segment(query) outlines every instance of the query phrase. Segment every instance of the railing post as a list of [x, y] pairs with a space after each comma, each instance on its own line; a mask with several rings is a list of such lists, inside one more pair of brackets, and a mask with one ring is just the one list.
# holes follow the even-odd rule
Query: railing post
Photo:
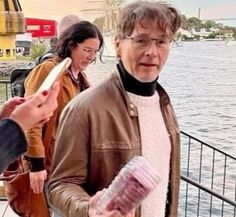
[[[181, 214], [186, 217], [189, 216], [219, 216], [236, 217], [236, 179], [235, 174], [236, 164], [236, 160], [235, 156], [230, 155], [221, 150], [198, 139], [184, 132], [181, 132], [181, 149], [185, 150], [181, 156], [182, 162], [181, 163], [183, 171], [181, 177], [181, 185], [184, 186], [185, 192], [181, 192], [181, 198], [185, 198], [184, 204], [184, 213]], [[198, 174], [199, 176], [197, 180], [194, 174]], [[183, 184], [183, 180], [186, 185], [186, 188]], [[183, 205], [180, 201], [180, 205]]]

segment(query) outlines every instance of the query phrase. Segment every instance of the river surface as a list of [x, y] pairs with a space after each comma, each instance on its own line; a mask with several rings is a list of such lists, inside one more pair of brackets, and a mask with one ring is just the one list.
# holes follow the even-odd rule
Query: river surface
[[[201, 42], [185, 42], [181, 46], [172, 48], [168, 61], [160, 76], [159, 81], [169, 94], [177, 116], [181, 130], [235, 157], [236, 155], [236, 46], [228, 46], [222, 41], [203, 41]], [[214, 190], [223, 193], [223, 186], [225, 185], [225, 196], [234, 201], [236, 197], [236, 162], [228, 160], [226, 177], [224, 177], [224, 157], [216, 155], [216, 160], [214, 171]], [[98, 62], [87, 69], [87, 74], [93, 84], [102, 80], [110, 74], [114, 68], [116, 60], [111, 58], [105, 58], [105, 65]], [[202, 175], [202, 182], [206, 187], [211, 187], [212, 169], [212, 153], [208, 150], [203, 152]], [[222, 215], [220, 209], [222, 205], [221, 201], [216, 201], [212, 208], [212, 217], [225, 216], [229, 217], [234, 216], [235, 210], [230, 206], [224, 205], [224, 215]], [[188, 213], [186, 216], [197, 216], [196, 211], [198, 190], [189, 188], [190, 196], [188, 200], [189, 204]], [[201, 207], [199, 216], [209, 216], [209, 196], [201, 194]], [[198, 180], [198, 176], [193, 173], [199, 174], [198, 156], [191, 157], [190, 165], [191, 169], [190, 174], [191, 178]], [[181, 190], [180, 216], [184, 216], [185, 200], [184, 200], [186, 189], [184, 183], [181, 183]], [[182, 154], [181, 158], [182, 168], [182, 174], [186, 174], [186, 167], [187, 159], [186, 155], [187, 149], [182, 146]], [[199, 154], [199, 143], [197, 147], [193, 147], [193, 152], [196, 151], [195, 155]], [[223, 180], [226, 180], [224, 185]]]

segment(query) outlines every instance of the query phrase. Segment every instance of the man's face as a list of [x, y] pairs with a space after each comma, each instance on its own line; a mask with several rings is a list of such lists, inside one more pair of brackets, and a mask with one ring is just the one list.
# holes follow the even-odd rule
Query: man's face
[[116, 50], [118, 55], [122, 61], [126, 70], [138, 80], [142, 82], [149, 82], [155, 80], [160, 73], [167, 59], [169, 53], [169, 49], [171, 45], [171, 41], [167, 34], [151, 24], [147, 22], [143, 25], [137, 24], [134, 29], [131, 35], [126, 37], [125, 39], [121, 39], [117, 37], [115, 40]]

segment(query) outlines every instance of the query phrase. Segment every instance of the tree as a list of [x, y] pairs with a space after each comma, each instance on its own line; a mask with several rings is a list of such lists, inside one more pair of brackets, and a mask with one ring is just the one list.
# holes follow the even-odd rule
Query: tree
[[206, 29], [209, 29], [213, 27], [216, 27], [216, 23], [214, 21], [208, 20], [207, 20], [204, 25]]
[[32, 44], [31, 49], [31, 54], [30, 52], [32, 60], [34, 60], [38, 57], [43, 55], [46, 51], [46, 46], [43, 44]]
[[177, 41], [181, 39], [182, 35], [182, 33], [181, 32], [177, 32], [175, 40]]
[[189, 26], [192, 28], [194, 27], [197, 31], [198, 30], [200, 29], [204, 26], [203, 25], [200, 19], [199, 19], [195, 17], [190, 17], [187, 21]]
[[210, 33], [208, 36], [208, 38], [213, 38], [211, 39], [216, 38], [216, 33]]
[[181, 15], [181, 28], [186, 29], [188, 29], [189, 28], [187, 18], [185, 15]]

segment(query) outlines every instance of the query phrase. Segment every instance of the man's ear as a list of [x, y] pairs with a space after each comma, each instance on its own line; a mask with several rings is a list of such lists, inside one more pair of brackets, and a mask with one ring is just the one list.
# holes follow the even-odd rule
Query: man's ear
[[114, 42], [116, 54], [118, 58], [119, 57], [121, 53], [121, 49], [120, 46], [121, 40], [119, 36], [115, 36]]

